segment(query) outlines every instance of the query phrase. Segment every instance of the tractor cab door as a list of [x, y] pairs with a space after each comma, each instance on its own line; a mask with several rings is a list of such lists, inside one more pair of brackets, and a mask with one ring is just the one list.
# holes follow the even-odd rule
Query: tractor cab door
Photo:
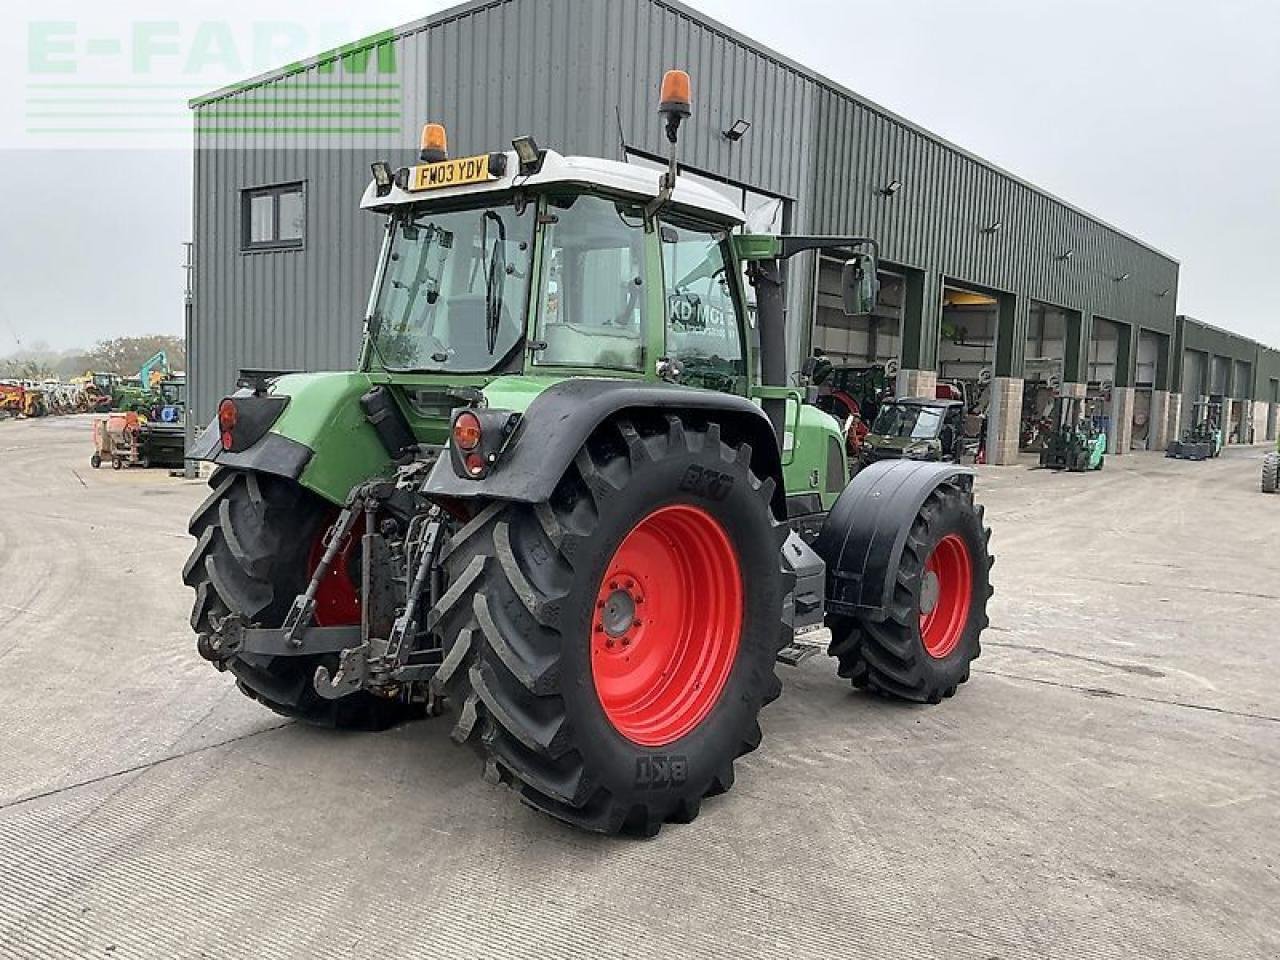
[[548, 201], [542, 252], [543, 273], [536, 311], [535, 341], [531, 349], [534, 364], [547, 372], [600, 371], [641, 374], [645, 371], [650, 302], [646, 269], [647, 239], [642, 208], [633, 202], [590, 194], [553, 195]]
[[748, 391], [747, 362], [744, 346], [741, 289], [726, 229], [668, 216], [659, 226], [665, 321], [665, 350], [673, 377], [683, 384], [746, 396]]

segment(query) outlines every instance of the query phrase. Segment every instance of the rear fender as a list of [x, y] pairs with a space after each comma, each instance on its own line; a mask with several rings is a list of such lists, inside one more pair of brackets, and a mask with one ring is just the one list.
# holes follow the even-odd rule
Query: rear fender
[[[209, 461], [219, 465], [266, 473], [298, 481], [300, 485], [336, 504], [343, 504], [353, 487], [376, 476], [389, 475], [395, 464], [359, 402], [372, 385], [369, 376], [359, 373], [288, 374], [270, 383], [269, 398], [289, 398], [278, 410], [268, 429], [244, 449], [222, 450], [216, 420], [197, 437], [187, 454], [188, 459]], [[236, 397], [250, 395], [252, 391], [241, 391]]]
[[914, 520], [930, 494], [943, 483], [957, 482], [969, 489], [973, 484], [973, 470], [950, 463], [895, 460], [875, 462], [859, 472], [842, 493], [821, 529], [815, 548], [827, 567], [827, 609], [832, 613], [878, 620], [886, 616], [906, 540]]
[[465, 499], [479, 498], [538, 503], [548, 499], [588, 438], [606, 421], [632, 412], [659, 412], [707, 417], [723, 424], [752, 446], [752, 471], [762, 479], [772, 479], [775, 485], [771, 505], [778, 520], [786, 517], [785, 494], [779, 450], [773, 429], [762, 409], [744, 397], [668, 384], [588, 378], [576, 378], [557, 382], [540, 393], [528, 404], [517, 429], [486, 476], [480, 481], [458, 476], [449, 457], [439, 459], [422, 491], [430, 496]]

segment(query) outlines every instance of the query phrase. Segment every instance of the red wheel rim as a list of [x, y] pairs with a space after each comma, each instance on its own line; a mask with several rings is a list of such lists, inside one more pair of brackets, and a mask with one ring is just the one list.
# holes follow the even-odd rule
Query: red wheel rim
[[[339, 551], [328, 571], [322, 579], [316, 597], [314, 623], [318, 626], [349, 626], [361, 623], [361, 606], [358, 588], [351, 575], [353, 559], [357, 556], [364, 529], [364, 520], [361, 516], [355, 524], [347, 541]], [[337, 516], [336, 512], [322, 524], [310, 549], [307, 567], [307, 582], [319, 566], [325, 551], [325, 538]]]
[[933, 658], [944, 658], [953, 651], [964, 634], [972, 598], [972, 563], [967, 545], [957, 534], [949, 534], [937, 543], [926, 562], [920, 602], [920, 633], [926, 652]]
[[621, 542], [608, 566], [598, 591], [591, 626], [591, 662], [595, 690], [608, 720], [621, 735], [642, 746], [664, 746], [686, 735], [702, 722], [717, 702], [736, 661], [743, 619], [743, 590], [737, 554], [722, 525], [706, 511], [688, 504], [659, 508], [640, 521]]

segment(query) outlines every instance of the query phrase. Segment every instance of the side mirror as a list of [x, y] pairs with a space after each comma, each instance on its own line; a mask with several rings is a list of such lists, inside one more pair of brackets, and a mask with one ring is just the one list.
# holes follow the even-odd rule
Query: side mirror
[[877, 302], [879, 289], [878, 270], [875, 256], [866, 252], [856, 252], [844, 265], [842, 273], [842, 284], [843, 311], [846, 316], [867, 316], [873, 312]]

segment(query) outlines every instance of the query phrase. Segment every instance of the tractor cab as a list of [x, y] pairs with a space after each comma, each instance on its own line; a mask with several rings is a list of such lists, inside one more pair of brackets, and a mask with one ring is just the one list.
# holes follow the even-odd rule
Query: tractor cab
[[900, 459], [959, 462], [963, 449], [965, 408], [963, 401], [931, 398], [896, 398], [882, 404], [862, 445], [862, 461], [864, 465], [887, 459]]
[[[502, 375], [553, 379], [583, 373], [688, 384], [746, 395], [751, 340], [743, 278], [731, 245], [731, 232], [745, 221], [744, 212], [707, 187], [681, 180], [660, 209], [659, 174], [646, 168], [595, 158], [568, 157], [531, 145], [518, 141], [534, 158], [524, 163], [519, 151], [434, 161], [397, 172], [386, 186], [369, 185], [362, 206], [388, 215], [386, 238], [370, 304], [365, 369], [390, 373], [474, 378], [478, 386]], [[424, 158], [439, 155], [424, 147]]]

